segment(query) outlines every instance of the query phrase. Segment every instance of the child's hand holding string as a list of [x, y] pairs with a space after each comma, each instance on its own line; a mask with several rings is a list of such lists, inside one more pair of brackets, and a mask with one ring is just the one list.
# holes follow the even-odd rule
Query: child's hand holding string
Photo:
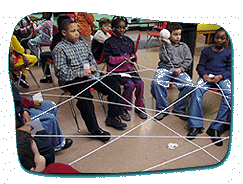
[[124, 57], [124, 61], [126, 61], [126, 63], [130, 63], [130, 57], [129, 59], [126, 57]]
[[174, 71], [173, 72], [177, 77], [182, 71], [179, 67], [178, 69], [177, 69]]
[[168, 39], [163, 39], [162, 37], [161, 41], [167, 44], [171, 43], [172, 42]]
[[203, 77], [204, 81], [206, 82], [213, 83], [212, 77], [211, 79], [206, 73]]
[[91, 74], [91, 69], [84, 69], [83, 71], [83, 75], [86, 76], [90, 76]]
[[90, 69], [92, 73], [94, 73], [98, 70], [93, 66], [90, 66]]
[[224, 78], [223, 77], [222, 75], [215, 75], [217, 76], [213, 76], [215, 77], [212, 79], [214, 83], [217, 83]]
[[34, 101], [34, 108], [37, 109], [42, 105], [42, 102], [40, 101]]

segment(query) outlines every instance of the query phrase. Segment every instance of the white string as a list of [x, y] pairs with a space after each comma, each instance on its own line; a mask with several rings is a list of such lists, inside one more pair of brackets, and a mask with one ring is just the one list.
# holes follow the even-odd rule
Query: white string
[[[149, 171], [156, 168], [160, 166], [163, 166], [164, 165], [180, 159], [190, 155], [197, 152], [201, 150], [209, 147], [218, 143], [227, 139], [228, 138], [224, 138], [221, 140], [219, 140], [213, 143], [211, 143], [203, 147], [201, 147], [197, 149], [182, 155], [170, 160], [164, 162], [154, 166], [146, 169], [141, 172], [144, 172]], [[220, 161], [221, 160], [217, 161], [220, 162]]]
[[[176, 113], [168, 112], [164, 112], [164, 113], [172, 115], [184, 117], [196, 119], [201, 120], [212, 122], [214, 121], [215, 122], [225, 124], [231, 125], [229, 124], [231, 123], [227, 122], [221, 121], [210, 119], [198, 117], [186, 115]], [[120, 106], [133, 107], [133, 105], [131, 105], [120, 103], [111, 102], [103, 100], [93, 99], [85, 97], [81, 97], [79, 96], [75, 98], [80, 99], [89, 100], [91, 101], [98, 102], [102, 103], [101, 102], [108, 104], [116, 105]], [[48, 94], [43, 94], [41, 95], [46, 96], [58, 97], [69, 98], [73, 96], [69, 95], [64, 95]], [[146, 111], [155, 112], [160, 112], [160, 110], [158, 110], [147, 108], [140, 108], [146, 110]]]
[[32, 118], [32, 120], [33, 120], [39, 117], [40, 116], [41, 116], [53, 109], [71, 100], [75, 98], [81, 94], [85, 91], [89, 89], [97, 83], [102, 81], [101, 80], [107, 76], [122, 65], [124, 65], [122, 64], [126, 62], [125, 61], [121, 63], [111, 71], [107, 74], [99, 78], [93, 83], [87, 87], [83, 90], [81, 91], [77, 94], [73, 96], [65, 101], [64, 101], [61, 103], [52, 107], [48, 110], [46, 110], [46, 111], [39, 114]]
[[[158, 136], [136, 135], [126, 135], [122, 137], [125, 138], [147, 138], [164, 139], [169, 139], [188, 138], [192, 138], [192, 137], [196, 139], [211, 139], [211, 137], [205, 136], [196, 136], [198, 137], [192, 136]], [[61, 137], [70, 138], [94, 138], [109, 137], [114, 138], [122, 136], [120, 135], [51, 135], [45, 134], [47, 135], [32, 135], [32, 137], [46, 137], [57, 138]], [[214, 137], [215, 139], [220, 138], [224, 138], [229, 139], [229, 136], [225, 137]]]
[[[79, 158], [72, 162], [67, 165], [71, 165], [83, 159], [101, 149], [102, 149], [102, 148], [107, 146], [119, 139], [136, 129], [146, 123], [152, 119], [154, 119], [154, 118], [156, 115], [152, 117], [151, 116], [147, 114], [149, 117], [149, 119], [148, 119], [125, 133], [115, 139], [108, 142], [107, 144], [103, 145], [100, 147]], [[170, 105], [166, 108], [160, 112], [161, 114], [164, 110], [165, 111], [176, 103], [184, 98], [188, 95], [190, 94], [188, 94], [179, 99], [175, 102]], [[211, 156], [215, 159], [218, 160], [217, 158], [216, 158], [205, 150], [204, 149], [202, 150]], [[187, 139], [184, 139], [190, 142], [199, 147], [198, 145]], [[196, 88], [189, 93], [191, 93], [195, 90], [198, 88]], [[156, 122], [157, 122], [161, 123], [160, 122], [156, 120]], [[170, 130], [172, 130], [171, 128]]]
[[[71, 165], [77, 161], [80, 160], [93, 153], [107, 145], [108, 145], [122, 137], [125, 137], [125, 135], [136, 129], [138, 127], [142, 125], [143, 124], [144, 124], [155, 117], [151, 117], [151, 116], [147, 114], [147, 115], [151, 118], [142, 123], [132, 129], [128, 131], [124, 134], [120, 136], [117, 136], [117, 138], [105, 145], [100, 147], [93, 151], [88, 154], [86, 154], [86, 156], [81, 157], [81, 158], [69, 164], [70, 165]], [[78, 94], [74, 96], [60, 104], [58, 104], [58, 106], [68, 101], [74, 99], [72, 98], [77, 98], [77, 96], [81, 94], [84, 91], [88, 89], [93, 85], [100, 81], [104, 86], [105, 84], [100, 80], [102, 79], [98, 79], [97, 81], [92, 84], [84, 90], [82, 91]], [[165, 113], [164, 111], [166, 110], [174, 104], [178, 102], [178, 100], [182, 100], [184, 98], [191, 93], [187, 93], [189, 94], [186, 94], [183, 98], [179, 99], [175, 102], [170, 105], [170, 106], [159, 112], [159, 114], [161, 113]], [[106, 75], [103, 77], [105, 77], [110, 74], [113, 70], [116, 70], [114, 69]], [[203, 149], [205, 152], [204, 148], [201, 148], [200, 145], [198, 150], [199, 150]], [[181, 137], [187, 140], [186, 137], [180, 136], [178, 137]], [[190, 91], [192, 92], [198, 88], [198, 85], [194, 90]], [[137, 108], [137, 107], [132, 104], [132, 107]], [[37, 114], [37, 116], [32, 119], [39, 117], [40, 115], [38, 116]], [[56, 108], [54, 107], [50, 109], [47, 112], [54, 108]], [[109, 88], [107, 85], [105, 86]], [[41, 114], [47, 113], [45, 112]], [[117, 69], [119, 67], [118, 65]], [[139, 107], [138, 110], [140, 110]], [[121, 65], [123, 64], [122, 62]], [[155, 115], [157, 116], [158, 114]], [[112, 90], [111, 88], [110, 90]], [[119, 95], [118, 93], [117, 95]], [[130, 103], [129, 101], [128, 103]]]
[[231, 107], [224, 93], [219, 85], [220, 84], [215, 83], [220, 90], [229, 108], [231, 111]]

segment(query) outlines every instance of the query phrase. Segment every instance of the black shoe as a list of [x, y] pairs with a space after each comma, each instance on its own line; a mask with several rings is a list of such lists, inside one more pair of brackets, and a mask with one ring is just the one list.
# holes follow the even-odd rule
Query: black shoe
[[[179, 113], [173, 110], [172, 109], [172, 113], [175, 113], [175, 116], [179, 117], [181, 120], [188, 121], [189, 118], [184, 116], [180, 116], [183, 115], [187, 115], [184, 113]], [[177, 116], [177, 114], [178, 114], [178, 115]]]
[[147, 119], [147, 115], [145, 109], [140, 109], [139, 111], [136, 107], [135, 109], [135, 113], [137, 113], [140, 118], [143, 119]]
[[105, 131], [100, 128], [95, 131], [90, 132], [92, 133], [90, 134], [99, 136], [99, 135], [102, 137], [96, 137], [99, 139], [104, 142], [106, 142], [110, 140], [110, 133]]
[[168, 115], [167, 113], [163, 113], [159, 112], [159, 114], [158, 112], [154, 118], [159, 121], [161, 120]]
[[25, 88], [29, 88], [29, 84], [25, 81], [26, 80], [20, 79], [20, 85]]
[[122, 122], [120, 118], [118, 117], [107, 117], [106, 121], [105, 122], [106, 125], [109, 126], [113, 127], [117, 129], [122, 129], [128, 126], [126, 125], [128, 124], [122, 123]]
[[119, 116], [125, 121], [130, 121], [131, 120], [131, 116], [130, 115], [126, 109], [123, 109], [123, 113]]
[[56, 153], [57, 152], [68, 148], [72, 145], [73, 142], [72, 139], [65, 139], [65, 143], [64, 147], [56, 149], [54, 149]]
[[[23, 74], [20, 80], [20, 85], [25, 88], [29, 88], [29, 84], [25, 81], [25, 77]], [[15, 74], [13, 74], [13, 76], [14, 80], [18, 82], [19, 80], [19, 76]]]
[[41, 83], [52, 83], [53, 81], [52, 82], [52, 77], [48, 77], [46, 76], [41, 79], [40, 80]]
[[215, 143], [215, 145], [220, 146], [224, 145], [223, 144], [223, 142], [222, 141], [218, 142], [217, 142], [217, 141], [221, 140], [220, 135], [220, 131], [214, 130], [216, 129], [209, 128], [206, 133], [210, 136], [213, 137], [219, 137], [217, 138], [212, 138], [212, 142], [216, 142], [218, 143]]
[[189, 133], [186, 135], [188, 136], [187, 139], [190, 140], [194, 139], [196, 135], [200, 133], [200, 134], [204, 132], [201, 130], [204, 130], [203, 126], [202, 128], [189, 128]]

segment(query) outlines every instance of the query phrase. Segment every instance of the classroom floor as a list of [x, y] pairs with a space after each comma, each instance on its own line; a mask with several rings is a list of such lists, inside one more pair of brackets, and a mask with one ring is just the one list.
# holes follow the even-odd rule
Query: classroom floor
[[[139, 73], [145, 84], [145, 94], [144, 94], [147, 111], [149, 117], [145, 120], [140, 119], [133, 110], [130, 112], [132, 119], [128, 122], [125, 130], [117, 130], [111, 127], [106, 127], [105, 122], [106, 118], [100, 102], [94, 101], [95, 109], [99, 125], [105, 130], [109, 131], [113, 137], [106, 144], [96, 139], [87, 137], [89, 134], [82, 118], [76, 106], [76, 99], [72, 100], [78, 119], [81, 131], [79, 134], [68, 102], [58, 107], [58, 121], [65, 137], [73, 139], [73, 143], [71, 147], [65, 150], [56, 153], [56, 162], [68, 164], [82, 173], [122, 173], [180, 169], [207, 166], [212, 166], [223, 161], [227, 153], [229, 145], [229, 131], [224, 132], [221, 136], [227, 138], [223, 142], [223, 146], [219, 147], [213, 144], [206, 132], [212, 120], [216, 118], [217, 113], [222, 96], [208, 91], [205, 95], [203, 105], [204, 119], [204, 132], [198, 135], [199, 138], [190, 141], [182, 137], [187, 135], [187, 122], [180, 119], [172, 113], [160, 121], [153, 120], [155, 106], [155, 102], [150, 92], [150, 85], [159, 60], [158, 56], [159, 46], [158, 42], [154, 41], [150, 48], [146, 49], [140, 47], [137, 53], [139, 66]], [[40, 88], [35, 84], [31, 77], [27, 73], [27, 80], [31, 86], [29, 89], [19, 88], [20, 92], [38, 91], [46, 89], [52, 89], [42, 93], [45, 100], [51, 100], [58, 103], [60, 94], [64, 91], [57, 88], [53, 88], [53, 83], [45, 84], [40, 83]], [[196, 64], [198, 63], [201, 50], [209, 45], [198, 42], [194, 59], [193, 81], [196, 83], [198, 76], [195, 70]], [[168, 100], [171, 105], [177, 99], [178, 91], [175, 86], [171, 86], [168, 90]], [[43, 75], [42, 68], [34, 65], [31, 70], [39, 82]], [[127, 35], [136, 40], [139, 31], [128, 31]], [[175, 143], [179, 146], [174, 149], [168, 149], [168, 143]], [[141, 43], [146, 42], [146, 31], [142, 32]], [[98, 99], [96, 91], [92, 91], [94, 99]], [[100, 64], [98, 69], [102, 69], [102, 64]], [[106, 95], [102, 98], [106, 101]], [[58, 96], [48, 96], [54, 94]], [[57, 77], [55, 81], [57, 85]], [[66, 100], [66, 97], [61, 100]], [[169, 111], [172, 112], [172, 107]], [[107, 103], [105, 105], [107, 110]]]

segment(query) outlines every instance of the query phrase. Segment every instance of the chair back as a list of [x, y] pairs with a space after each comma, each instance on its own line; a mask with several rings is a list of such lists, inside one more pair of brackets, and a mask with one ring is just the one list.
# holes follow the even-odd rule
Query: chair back
[[140, 41], [141, 36], [141, 32], [140, 32], [137, 38], [136, 44], [134, 48], [135, 54], [137, 52], [139, 43]]

